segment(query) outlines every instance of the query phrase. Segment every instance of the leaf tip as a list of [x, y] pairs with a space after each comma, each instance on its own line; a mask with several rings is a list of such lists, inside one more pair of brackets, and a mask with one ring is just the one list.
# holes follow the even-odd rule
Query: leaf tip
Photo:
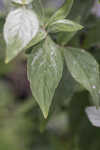
[[6, 56], [5, 59], [5, 64], [7, 64], [11, 61], [12, 61], [13, 58], [9, 57], [10, 56]]
[[42, 112], [45, 119], [47, 119], [49, 111], [50, 110], [44, 107], [41, 108], [40, 106]]
[[48, 116], [48, 112], [43, 112], [43, 115], [46, 120]]
[[80, 29], [81, 31], [84, 27], [85, 26], [80, 25]]
[[9, 62], [8, 58], [5, 59], [5, 64], [8, 64]]

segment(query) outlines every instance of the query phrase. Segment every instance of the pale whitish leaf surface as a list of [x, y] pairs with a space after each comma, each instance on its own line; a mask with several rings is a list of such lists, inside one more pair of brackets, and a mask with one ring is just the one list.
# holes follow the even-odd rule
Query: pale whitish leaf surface
[[58, 20], [64, 19], [69, 13], [71, 9], [73, 4], [73, 0], [66, 0], [63, 6], [57, 10], [54, 14], [50, 19], [48, 23], [48, 25], [49, 25]]
[[24, 47], [35, 37], [39, 29], [39, 24], [38, 19], [36, 15], [33, 11], [23, 8], [19, 8], [15, 10], [10, 12], [6, 20], [6, 22], [4, 26], [4, 38], [6, 42], [7, 46], [6, 61], [7, 62], [9, 62], [11, 60], [21, 52]]
[[37, 44], [46, 38], [47, 33], [41, 28], [40, 28], [38, 33], [37, 33], [36, 37], [31, 40], [25, 48], [26, 49], [27, 49]]
[[69, 70], [71, 73], [74, 79], [79, 82], [79, 83], [83, 85], [83, 87], [87, 89], [91, 94], [93, 99], [93, 103], [97, 106], [99, 106], [100, 102], [100, 85], [99, 70], [99, 66], [98, 64], [92, 55], [85, 51], [86, 50], [75, 48], [67, 47], [64, 51], [65, 60]]
[[30, 82], [31, 89], [34, 97], [38, 103], [42, 111], [45, 118], [47, 118], [49, 109], [54, 95], [55, 90], [57, 87], [62, 76], [63, 65], [62, 58], [60, 51], [53, 41], [48, 37], [47, 37], [46, 41], [42, 44], [41, 44], [36, 48], [35, 53], [33, 49], [33, 53], [29, 56], [28, 61], [28, 78]]
[[34, 0], [12, 0], [12, 2], [20, 4], [28, 4], [32, 2]]
[[83, 26], [79, 24], [69, 20], [65, 19], [61, 20], [59, 20], [54, 22], [49, 26], [48, 31], [51, 32], [61, 32], [59, 31], [66, 32], [71, 32], [80, 30], [84, 27]]
[[97, 110], [96, 107], [92, 106], [91, 107], [87, 107], [85, 110], [87, 115], [89, 119], [92, 124], [93, 125], [97, 127], [100, 127], [100, 106]]

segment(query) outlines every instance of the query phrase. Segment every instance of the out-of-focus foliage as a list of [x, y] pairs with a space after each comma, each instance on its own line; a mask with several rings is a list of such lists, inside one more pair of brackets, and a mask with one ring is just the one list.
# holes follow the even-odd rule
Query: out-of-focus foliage
[[[85, 113], [85, 107], [90, 105], [91, 99], [89, 93], [80, 85], [73, 79], [66, 66], [64, 65], [63, 76], [54, 96], [52, 106], [47, 120], [44, 119], [36, 103], [32, 97], [29, 87], [29, 83], [26, 78], [26, 57], [23, 53], [20, 57], [20, 55], [11, 63], [6, 66], [4, 62], [5, 50], [5, 45], [2, 34], [3, 32], [3, 26], [5, 19], [5, 15], [9, 8], [8, 4], [4, 5], [1, 0], [0, 3], [0, 50], [0, 150], [55, 150], [100, 150], [100, 128], [93, 127], [89, 121]], [[65, 33], [57, 35], [51, 34], [52, 38], [57, 43], [61, 42], [62, 45], [69, 46], [84, 48], [93, 55], [96, 59], [99, 64], [100, 62], [100, 18], [96, 16], [91, 13], [91, 9], [94, 4], [94, 0], [75, 0], [74, 4], [70, 14], [69, 14], [68, 18], [76, 20], [76, 18], [79, 18], [77, 22], [79, 22], [86, 27], [83, 30], [73, 34], [73, 35]], [[50, 8], [44, 10], [48, 11], [47, 20], [49, 15], [50, 17], [54, 9]], [[28, 52], [32, 51], [29, 48]], [[3, 2], [8, 2], [7, 0]]]

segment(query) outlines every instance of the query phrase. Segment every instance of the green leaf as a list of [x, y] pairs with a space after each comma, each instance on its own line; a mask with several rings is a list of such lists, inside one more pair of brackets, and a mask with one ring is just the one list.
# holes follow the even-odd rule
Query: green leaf
[[43, 43], [36, 47], [35, 53], [33, 49], [33, 53], [29, 56], [28, 61], [28, 79], [29, 79], [32, 92], [32, 93], [34, 97], [38, 103], [42, 111], [45, 118], [47, 118], [49, 109], [56, 89], [62, 76], [63, 65], [62, 58], [60, 51], [56, 44], [48, 37], [47, 38], [44, 43]]
[[68, 47], [67, 49], [64, 49], [64, 52], [65, 60], [69, 70], [71, 73], [74, 79], [78, 82], [83, 85], [84, 89], [85, 88], [90, 92], [92, 97], [93, 97], [93, 102], [97, 107], [100, 103], [99, 104], [100, 98], [100, 85], [99, 70], [99, 66], [98, 64], [92, 55], [85, 51], [86, 50], [81, 49]]
[[71, 9], [73, 4], [73, 0], [66, 0], [63, 6], [59, 9], [58, 8], [58, 12], [57, 10], [52, 17], [50, 19], [48, 23], [48, 26], [54, 22], [58, 20], [63, 19], [68, 16], [69, 13]]
[[[65, 45], [77, 34], [77, 31], [73, 31], [75, 32], [60, 32], [57, 37], [57, 42], [62, 45], [64, 46]], [[81, 17], [79, 16], [78, 17], [77, 16], [75, 20], [77, 23], [81, 23], [80, 22]]]
[[7, 63], [19, 54], [26, 46], [32, 39], [33, 38], [35, 37], [37, 33], [39, 28], [39, 24], [38, 19], [35, 13], [32, 11], [25, 8], [19, 8], [15, 10], [10, 12], [6, 20], [6, 22], [4, 28], [4, 38], [6, 42], [7, 46], [6, 60], [6, 64]]
[[27, 49], [37, 44], [46, 38], [47, 34], [43, 29], [40, 29], [38, 33], [35, 38], [32, 39], [25, 48], [26, 49]]
[[84, 27], [79, 24], [69, 20], [65, 19], [62, 20], [59, 20], [54, 22], [49, 26], [48, 31], [51, 32], [55, 33], [58, 32], [72, 32], [80, 30]]

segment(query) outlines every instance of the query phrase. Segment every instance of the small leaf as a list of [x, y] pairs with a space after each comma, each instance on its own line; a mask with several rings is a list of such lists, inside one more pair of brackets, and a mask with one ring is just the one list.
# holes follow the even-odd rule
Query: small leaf
[[99, 109], [95, 109], [97, 108], [93, 106], [89, 107], [88, 106], [85, 110], [88, 117], [93, 126], [100, 127], [100, 107]]
[[71, 32], [80, 30], [84, 27], [80, 25], [79, 24], [69, 20], [65, 19], [62, 20], [59, 20], [55, 22], [54, 22], [49, 26], [48, 31], [51, 32], [55, 33], [58, 32]]
[[71, 73], [74, 79], [78, 82], [83, 85], [83, 87], [87, 89], [91, 94], [91, 95], [93, 98], [93, 103], [97, 106], [99, 106], [100, 102], [99, 103], [100, 99], [100, 85], [99, 70], [99, 66], [98, 64], [92, 55], [85, 51], [86, 50], [81, 49], [68, 47], [67, 49], [64, 49], [64, 52], [65, 60], [69, 70]]
[[[73, 31], [75, 32], [60, 32], [57, 37], [57, 42], [62, 45], [64, 46], [64, 45], [68, 44], [68, 43], [77, 33], [77, 31]], [[79, 16], [75, 18], [75, 20], [77, 23], [81, 23], [80, 22], [81, 17]]]
[[46, 38], [47, 33], [42, 29], [41, 28], [35, 38], [32, 39], [25, 48], [26, 49], [27, 49], [37, 44]]
[[39, 27], [39, 23], [36, 15], [33, 11], [25, 9], [26, 8], [19, 8], [15, 10], [10, 12], [6, 20], [6, 22], [4, 28], [4, 38], [6, 42], [7, 46], [6, 63], [7, 63], [19, 54], [23, 49], [32, 39], [33, 38], [35, 37], [38, 31]]
[[24, 4], [28, 4], [32, 2], [32, 0], [12, 0], [12, 2], [24, 5]]
[[28, 79], [29, 79], [32, 92], [32, 93], [34, 97], [38, 103], [42, 111], [45, 118], [47, 118], [49, 109], [56, 89], [62, 76], [63, 65], [62, 58], [61, 54], [57, 46], [48, 36], [46, 40], [46, 41], [38, 46], [36, 48], [35, 53], [33, 50], [33, 53], [29, 56], [28, 61]]
[[63, 6], [59, 9], [58, 8], [58, 12], [57, 10], [52, 17], [50, 19], [48, 23], [48, 26], [54, 22], [58, 20], [63, 19], [68, 16], [69, 13], [71, 9], [73, 4], [73, 0], [66, 0]]

